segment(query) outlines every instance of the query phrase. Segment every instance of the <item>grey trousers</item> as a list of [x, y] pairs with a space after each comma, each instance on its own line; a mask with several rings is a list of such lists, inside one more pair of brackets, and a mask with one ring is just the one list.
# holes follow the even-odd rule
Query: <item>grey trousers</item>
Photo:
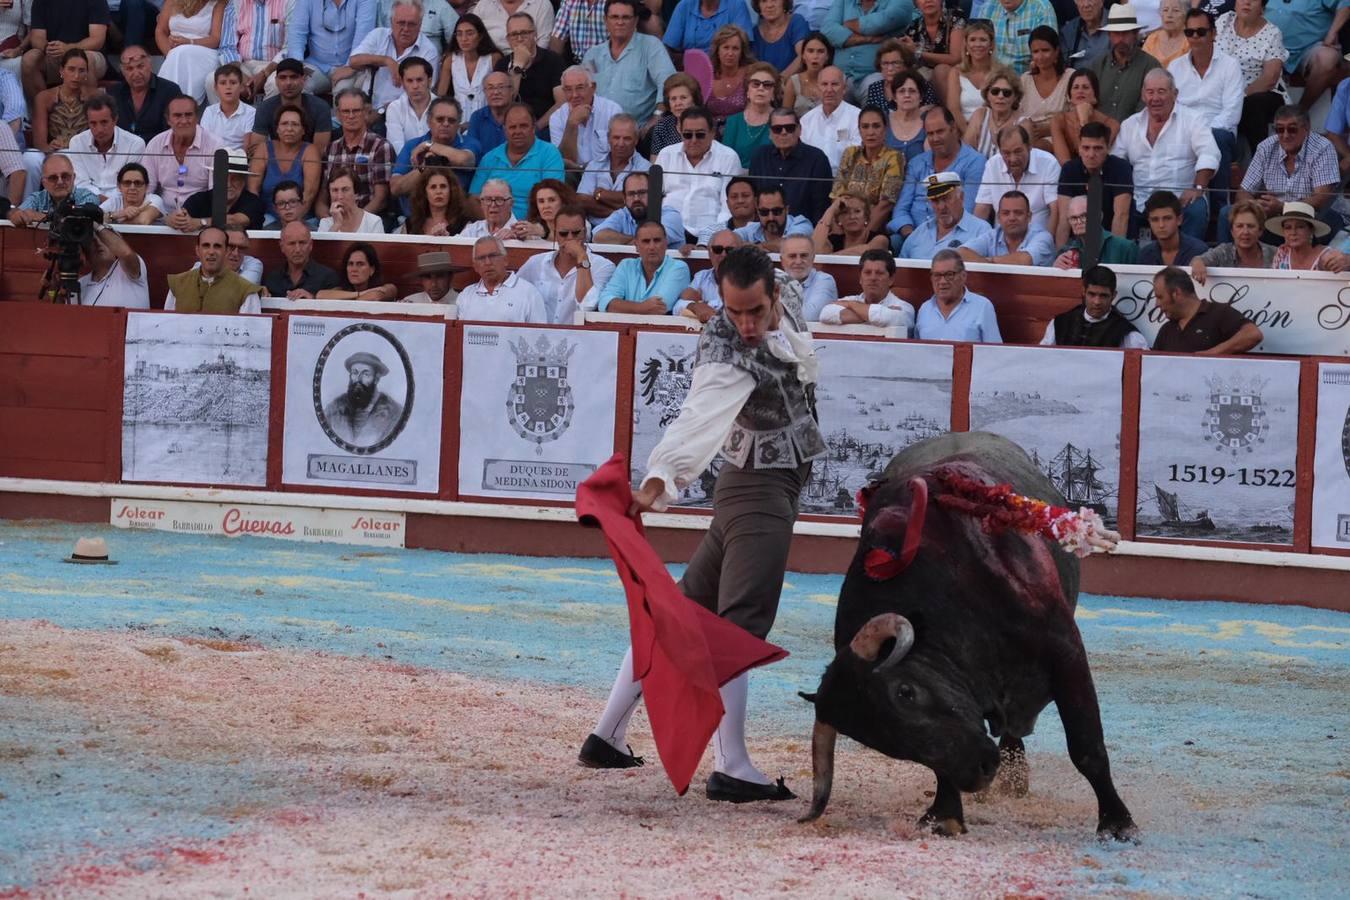
[[800, 495], [809, 477], [811, 463], [792, 469], [741, 469], [727, 463], [719, 473], [714, 492], [714, 514], [710, 528], [694, 554], [679, 585], [684, 594], [706, 608], [731, 621], [757, 637], [766, 638], [776, 617]]

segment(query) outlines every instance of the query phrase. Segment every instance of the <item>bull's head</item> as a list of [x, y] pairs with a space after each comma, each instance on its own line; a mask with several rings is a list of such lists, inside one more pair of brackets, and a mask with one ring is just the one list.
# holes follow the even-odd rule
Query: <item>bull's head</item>
[[831, 793], [834, 746], [838, 732], [893, 758], [918, 762], [951, 781], [961, 790], [971, 792], [984, 788], [994, 776], [999, 762], [998, 748], [987, 735], [983, 717], [969, 687], [923, 653], [911, 621], [895, 613], [878, 615], [862, 626], [826, 670], [815, 698], [816, 720], [813, 737], [814, 797], [804, 822], [822, 815]]

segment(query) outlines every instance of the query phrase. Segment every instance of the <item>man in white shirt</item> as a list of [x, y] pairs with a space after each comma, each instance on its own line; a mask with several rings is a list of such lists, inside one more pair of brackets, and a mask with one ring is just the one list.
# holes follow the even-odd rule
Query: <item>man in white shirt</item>
[[1053, 155], [1032, 146], [1029, 132], [1020, 123], [1004, 127], [998, 136], [999, 151], [986, 163], [974, 210], [975, 217], [989, 223], [1003, 193], [1016, 189], [1027, 195], [1031, 204], [1033, 225], [1053, 235], [1056, 229], [1058, 184], [1062, 168]]
[[[722, 264], [720, 289], [725, 308], [704, 329], [689, 391], [680, 412], [648, 459], [647, 472], [633, 498], [634, 512], [663, 511], [682, 489], [699, 478], [720, 449], [726, 461], [718, 472], [713, 519], [679, 584], [680, 592], [755, 636], [766, 638], [775, 621], [800, 495], [809, 474], [809, 462], [829, 452], [814, 416], [809, 386], [817, 382], [819, 365], [791, 279], [776, 274], [769, 256], [758, 248], [740, 247]], [[743, 673], [720, 687], [724, 713], [715, 736], [713, 773], [705, 786], [708, 799], [727, 802], [782, 801], [796, 797], [780, 777], [775, 783], [753, 764], [744, 741], [749, 677]], [[579, 761], [589, 768], [629, 768], [643, 764], [625, 744], [627, 726], [642, 696], [642, 682], [634, 678], [632, 649], [623, 658], [605, 709], [579, 753]]]
[[1153, 192], [1191, 185], [1180, 196], [1183, 207], [1182, 232], [1203, 240], [1209, 217], [1205, 193], [1219, 163], [1220, 152], [1207, 123], [1199, 117], [1176, 106], [1177, 94], [1175, 79], [1168, 70], [1154, 69], [1145, 74], [1143, 85], [1144, 110], [1129, 117], [1122, 123], [1112, 153], [1131, 163], [1134, 173], [1134, 203], [1129, 234], [1136, 234], [1143, 223], [1143, 207]]
[[723, 307], [718, 280], [718, 275], [722, 262], [730, 252], [745, 242], [732, 230], [720, 230], [710, 237], [707, 247], [711, 265], [695, 273], [691, 279], [689, 287], [683, 290], [671, 313], [692, 318], [704, 324]]
[[122, 166], [130, 162], [140, 162], [146, 146], [145, 141], [133, 134], [118, 127], [116, 103], [107, 93], [97, 93], [84, 102], [89, 128], [71, 137], [68, 150], [76, 172], [76, 187], [86, 189], [98, 195], [100, 203], [117, 194], [118, 174]]
[[236, 150], [243, 149], [254, 126], [256, 109], [251, 105], [241, 101], [244, 79], [243, 71], [237, 63], [227, 63], [214, 70], [214, 87], [218, 101], [202, 110], [201, 125], [218, 138], [227, 149]]
[[437, 251], [427, 253], [419, 254], [417, 274], [423, 290], [403, 298], [401, 302], [410, 303], [431, 303], [454, 304], [459, 294], [450, 286], [453, 269], [449, 252]]
[[890, 251], [873, 248], [865, 251], [860, 257], [859, 279], [861, 294], [839, 299], [824, 306], [820, 313], [820, 323], [834, 325], [867, 324], [883, 328], [902, 328], [906, 338], [910, 335], [915, 321], [915, 311], [912, 305], [892, 293], [891, 287], [896, 269], [894, 258]]
[[832, 167], [837, 169], [845, 148], [861, 144], [861, 136], [858, 127], [859, 108], [845, 101], [847, 82], [842, 70], [834, 66], [829, 66], [821, 70], [817, 80], [822, 102], [803, 115], [800, 121], [802, 143], [816, 147], [825, 153]]
[[473, 246], [473, 265], [481, 279], [461, 292], [458, 299], [458, 315], [461, 320], [540, 324], [548, 324], [547, 311], [542, 297], [535, 288], [516, 273], [508, 271], [505, 245], [498, 237], [486, 236], [478, 239]]
[[391, 25], [387, 28], [374, 28], [354, 45], [346, 66], [335, 66], [331, 73], [334, 97], [347, 87], [355, 87], [365, 92], [374, 108], [380, 112], [401, 95], [399, 64], [409, 57], [416, 56], [428, 61], [433, 69], [432, 84], [440, 61], [439, 49], [433, 40], [421, 34], [423, 11], [421, 0], [395, 0], [391, 13]]
[[475, 238], [492, 235], [504, 239], [511, 238], [517, 220], [513, 212], [514, 204], [513, 192], [508, 182], [501, 179], [491, 179], [484, 183], [479, 195], [479, 202], [484, 218], [470, 222], [460, 232], [460, 237]]
[[383, 234], [385, 230], [380, 217], [361, 208], [357, 203], [354, 177], [350, 170], [341, 167], [331, 174], [328, 185], [329, 197], [329, 215], [321, 219], [317, 231], [321, 233], [333, 232]]
[[1190, 49], [1188, 53], [1172, 61], [1167, 68], [1175, 80], [1178, 93], [1177, 106], [1196, 115], [1208, 124], [1220, 152], [1220, 162], [1210, 186], [1218, 192], [1221, 204], [1225, 202], [1230, 180], [1229, 173], [1236, 148], [1237, 136], [1236, 131], [1242, 112], [1247, 82], [1236, 58], [1215, 49], [1216, 29], [1214, 15], [1206, 8], [1196, 7], [1187, 10], [1184, 32]]
[[1085, 346], [1148, 350], [1149, 346], [1143, 335], [1123, 316], [1113, 309], [1117, 293], [1117, 281], [1115, 273], [1105, 265], [1096, 265], [1082, 272], [1084, 303], [1057, 316], [1048, 323], [1040, 344], [1046, 346]]
[[693, 235], [699, 234], [702, 229], [728, 217], [724, 194], [727, 183], [731, 178], [744, 172], [736, 151], [714, 140], [711, 116], [704, 108], [691, 107], [682, 114], [680, 121], [682, 142], [662, 149], [657, 155], [656, 162], [664, 170], [665, 204], [680, 212], [685, 230]]
[[781, 268], [802, 287], [803, 296], [803, 313], [807, 322], [819, 321], [820, 311], [839, 296], [837, 286], [833, 275], [814, 269], [815, 247], [813, 238], [805, 235], [794, 235], [783, 238], [780, 254]]
[[581, 66], [575, 64], [564, 71], [561, 84], [564, 101], [551, 115], [549, 121], [549, 134], [551, 142], [558, 147], [568, 168], [583, 169], [604, 155], [608, 147], [608, 131], [611, 118], [624, 112], [617, 103], [596, 93], [596, 86], [590, 72]]
[[95, 240], [84, 249], [85, 258], [91, 268], [90, 272], [79, 277], [80, 305], [145, 309], [150, 308], [147, 270], [143, 260], [113, 229], [100, 224], [95, 226]]
[[555, 216], [554, 231], [558, 243], [556, 251], [534, 254], [518, 271], [519, 277], [536, 288], [543, 298], [549, 323], [574, 325], [577, 311], [593, 310], [597, 307], [599, 293], [608, 282], [615, 269], [615, 264], [603, 256], [591, 253], [585, 242], [586, 224], [584, 211], [579, 206], [569, 205], [561, 208]]
[[388, 106], [385, 113], [386, 137], [394, 148], [396, 154], [401, 153], [405, 144], [410, 140], [426, 134], [431, 130], [429, 120], [430, 109], [435, 98], [431, 92], [433, 67], [429, 61], [414, 56], [403, 60], [399, 65], [402, 94]]

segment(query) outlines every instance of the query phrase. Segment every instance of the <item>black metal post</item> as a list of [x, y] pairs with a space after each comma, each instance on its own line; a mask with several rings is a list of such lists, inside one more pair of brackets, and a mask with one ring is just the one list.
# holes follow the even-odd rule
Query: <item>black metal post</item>
[[660, 222], [663, 191], [663, 171], [660, 165], [652, 165], [647, 172], [649, 185], [648, 190], [647, 221]]
[[227, 212], [227, 192], [229, 152], [224, 149], [218, 149], [215, 153], [213, 158], [212, 199], [212, 226], [223, 229], [225, 225]]
[[1090, 173], [1087, 188], [1087, 217], [1086, 230], [1082, 239], [1083, 246], [1080, 256], [1080, 269], [1084, 271], [1097, 264], [1100, 257], [1103, 240], [1102, 215], [1103, 199], [1103, 185], [1100, 173]]

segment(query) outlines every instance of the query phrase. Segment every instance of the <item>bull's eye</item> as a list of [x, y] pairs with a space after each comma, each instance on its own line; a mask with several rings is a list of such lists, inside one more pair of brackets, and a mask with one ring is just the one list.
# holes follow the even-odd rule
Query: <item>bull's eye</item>
[[896, 692], [899, 699], [907, 702], [911, 702], [915, 700], [916, 694], [913, 686], [907, 683], [901, 683], [897, 688]]

